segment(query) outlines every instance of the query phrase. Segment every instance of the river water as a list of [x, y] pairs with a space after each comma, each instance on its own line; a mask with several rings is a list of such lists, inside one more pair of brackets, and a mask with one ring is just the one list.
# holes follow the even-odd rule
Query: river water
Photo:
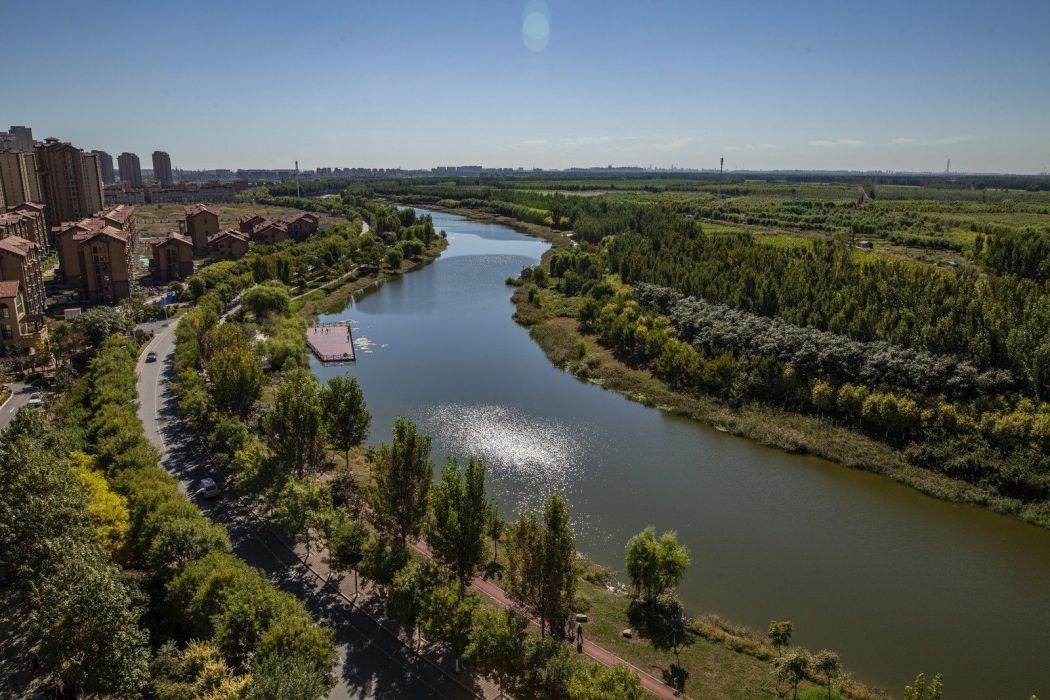
[[395, 416], [408, 415], [434, 436], [436, 468], [448, 457], [481, 456], [487, 461], [489, 489], [509, 518], [525, 507], [539, 507], [550, 492], [562, 491], [572, 507], [579, 551], [621, 573], [625, 542], [647, 525], [676, 530], [694, 562], [679, 591], [689, 610], [715, 612], [729, 620], [763, 630], [771, 619], [792, 619], [796, 642], [814, 649], [833, 648], [859, 679], [900, 696], [903, 685], [919, 672], [944, 674], [949, 698], [1050, 698], [1050, 532], [975, 508], [941, 502], [884, 479], [814, 459], [768, 449], [635, 403], [556, 369], [514, 320], [506, 278], [538, 260], [548, 244], [503, 227], [434, 211], [434, 227], [448, 231], [450, 246], [435, 263], [387, 284], [322, 321], [352, 320], [359, 358], [353, 366], [312, 366], [322, 380], [347, 371], [360, 379], [373, 419], [370, 443], [388, 441]]

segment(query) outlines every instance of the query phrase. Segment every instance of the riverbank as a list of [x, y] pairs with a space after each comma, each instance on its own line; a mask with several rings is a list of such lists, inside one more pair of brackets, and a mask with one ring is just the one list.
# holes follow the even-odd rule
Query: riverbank
[[337, 313], [343, 309], [350, 297], [371, 288], [377, 288], [385, 281], [422, 268], [435, 261], [448, 246], [447, 238], [440, 237], [417, 259], [405, 259], [398, 269], [380, 268], [374, 272], [366, 275], [355, 275], [350, 278], [327, 284], [312, 291], [294, 302], [293, 311], [308, 320], [325, 313]]

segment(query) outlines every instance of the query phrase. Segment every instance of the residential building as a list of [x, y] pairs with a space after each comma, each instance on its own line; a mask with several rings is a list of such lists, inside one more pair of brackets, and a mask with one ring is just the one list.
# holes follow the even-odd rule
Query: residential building
[[288, 234], [295, 240], [300, 242], [305, 240], [310, 236], [317, 232], [319, 223], [319, 217], [313, 213], [307, 212], [300, 212], [290, 217], [285, 218], [283, 222], [287, 228]]
[[114, 184], [116, 180], [113, 157], [105, 151], [95, 150], [91, 152], [99, 157], [103, 184], [106, 185]]
[[34, 154], [14, 150], [0, 151], [0, 187], [4, 204], [10, 207], [26, 202], [41, 202], [41, 194], [38, 176], [36, 169], [36, 160]]
[[219, 213], [200, 202], [185, 208], [185, 229], [193, 244], [194, 254], [199, 256], [208, 253], [208, 240], [219, 232]]
[[118, 158], [118, 163], [120, 179], [121, 183], [126, 183], [132, 188], [142, 188], [142, 179], [140, 161], [137, 155], [132, 153], [124, 152]]
[[14, 207], [7, 208], [5, 212], [0, 213], [0, 238], [15, 236], [34, 242], [43, 251], [48, 248], [48, 237], [43, 205], [30, 202], [25, 202]]
[[18, 351], [24, 351], [34, 346], [40, 333], [44, 330], [43, 320], [32, 317], [28, 312], [24, 291], [19, 281], [15, 280], [0, 281], [0, 346], [12, 348]]
[[268, 222], [268, 219], [260, 215], [245, 215], [240, 218], [239, 224], [239, 228], [242, 233], [250, 234], [255, 227], [263, 223]]
[[34, 152], [34, 142], [31, 128], [24, 126], [11, 126], [8, 133], [12, 136], [13, 149], [23, 152]]
[[64, 143], [49, 137], [44, 143], [37, 145], [35, 157], [41, 193], [40, 201], [44, 203], [49, 227], [55, 227], [63, 222], [74, 221], [90, 216], [104, 207], [99, 159], [96, 155], [84, 152], [68, 143]]
[[20, 283], [26, 303], [26, 312], [33, 320], [41, 320], [45, 309], [45, 297], [39, 246], [34, 242], [16, 235], [10, 235], [0, 238], [0, 281], [16, 281]]
[[289, 239], [287, 226], [282, 223], [275, 223], [267, 220], [254, 227], [249, 235], [250, 241], [257, 244], [272, 245]]
[[153, 177], [159, 183], [161, 187], [171, 187], [173, 184], [172, 170], [170, 157], [168, 153], [160, 151], [154, 151], [152, 155], [153, 169]]
[[233, 228], [222, 231], [208, 239], [210, 257], [214, 260], [235, 260], [243, 258], [248, 253], [249, 239], [247, 235]]
[[177, 183], [168, 188], [158, 187], [146, 187], [146, 197], [150, 203], [183, 203], [206, 202], [233, 202], [239, 189], [238, 183], [223, 183], [214, 181], [212, 182], [189, 183], [183, 182]]
[[146, 203], [145, 195], [143, 190], [134, 190], [125, 186], [125, 183], [117, 183], [104, 186], [104, 197], [107, 204], [111, 206], [117, 204], [142, 205]]
[[65, 285], [78, 288], [83, 299], [98, 303], [109, 303], [130, 296], [133, 276], [137, 234], [133, 206], [118, 205], [76, 222], [67, 222], [53, 230], [54, 237], [59, 256], [59, 278]]
[[182, 279], [193, 274], [194, 266], [193, 260], [194, 246], [190, 238], [173, 232], [150, 242], [151, 249], [150, 272], [155, 282], [163, 282]]

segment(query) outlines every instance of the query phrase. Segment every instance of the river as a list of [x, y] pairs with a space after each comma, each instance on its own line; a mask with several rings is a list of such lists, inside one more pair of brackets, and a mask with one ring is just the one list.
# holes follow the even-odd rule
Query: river
[[433, 211], [435, 227], [448, 231], [449, 248], [435, 263], [391, 282], [322, 321], [351, 320], [358, 343], [358, 361], [352, 367], [312, 365], [321, 380], [348, 371], [361, 381], [373, 420], [370, 443], [388, 441], [395, 416], [410, 416], [434, 436], [437, 469], [447, 456], [482, 456], [488, 464], [489, 488], [508, 518], [524, 507], [538, 507], [552, 490], [564, 493], [572, 509], [580, 552], [620, 573], [626, 539], [646, 526], [677, 531], [693, 562], [679, 592], [689, 610], [715, 612], [729, 620], [763, 630], [771, 619], [791, 619], [795, 625], [795, 641], [812, 649], [833, 648], [860, 680], [900, 696], [903, 685], [919, 672], [944, 674], [948, 698], [1050, 698], [1050, 532], [976, 508], [937, 501], [887, 479], [762, 447], [631, 401], [558, 370], [514, 320], [507, 277], [536, 262], [548, 244], [504, 227]]

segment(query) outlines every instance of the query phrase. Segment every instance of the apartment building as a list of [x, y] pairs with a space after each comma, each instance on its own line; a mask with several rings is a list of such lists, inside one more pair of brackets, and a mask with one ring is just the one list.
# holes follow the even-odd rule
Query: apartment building
[[11, 235], [0, 238], [0, 281], [15, 281], [20, 283], [25, 300], [26, 313], [34, 320], [41, 320], [45, 310], [45, 295], [43, 282], [40, 249], [36, 243], [16, 235]]
[[40, 201], [44, 203], [49, 227], [54, 227], [64, 222], [79, 220], [103, 209], [104, 205], [102, 179], [98, 155], [86, 153], [68, 143], [61, 142], [54, 138], [49, 138], [36, 146], [35, 159], [41, 193]]
[[154, 282], [163, 282], [182, 279], [193, 274], [194, 266], [193, 260], [194, 252], [194, 245], [189, 237], [173, 232], [165, 236], [152, 241], [150, 245], [151, 249], [150, 271]]
[[96, 303], [111, 303], [130, 296], [134, 273], [135, 250], [137, 239], [133, 205], [118, 205], [97, 213], [93, 216], [73, 222], [67, 222], [53, 230], [54, 237], [59, 256], [59, 278], [63, 284], [79, 289], [82, 299]]
[[185, 230], [193, 244], [194, 254], [199, 256], [209, 253], [208, 240], [219, 232], [219, 215], [217, 211], [201, 203], [185, 207]]
[[288, 227], [283, 223], [266, 220], [254, 227], [249, 235], [250, 242], [257, 244], [272, 245], [289, 239]]
[[35, 154], [12, 150], [0, 151], [0, 189], [4, 206], [11, 207], [26, 202], [42, 202], [41, 190], [37, 171]]
[[248, 253], [249, 239], [247, 235], [233, 228], [222, 231], [208, 239], [208, 244], [210, 256], [213, 260], [237, 260], [242, 258]]
[[14, 279], [9, 281], [0, 281], [0, 347], [11, 348], [17, 351], [24, 351], [34, 346], [40, 334], [44, 331], [43, 319], [35, 319], [28, 313], [25, 295], [20, 283]]
[[99, 150], [94, 150], [91, 152], [99, 158], [103, 184], [108, 185], [114, 184], [116, 180], [113, 157], [107, 152]]
[[137, 155], [132, 153], [125, 152], [118, 156], [118, 164], [120, 177], [120, 181], [135, 189], [140, 189], [142, 186], [142, 179], [140, 161]]
[[11, 236], [17, 236], [37, 244], [42, 252], [48, 248], [48, 238], [43, 206], [35, 203], [25, 202], [14, 207], [10, 207], [0, 214], [0, 238]]
[[313, 213], [307, 212], [300, 212], [292, 216], [284, 219], [283, 222], [287, 229], [289, 235], [296, 241], [301, 242], [317, 232], [319, 224], [319, 217]]
[[154, 151], [152, 155], [153, 169], [153, 177], [159, 183], [161, 187], [170, 188], [173, 184], [171, 161], [169, 154], [161, 151]]

